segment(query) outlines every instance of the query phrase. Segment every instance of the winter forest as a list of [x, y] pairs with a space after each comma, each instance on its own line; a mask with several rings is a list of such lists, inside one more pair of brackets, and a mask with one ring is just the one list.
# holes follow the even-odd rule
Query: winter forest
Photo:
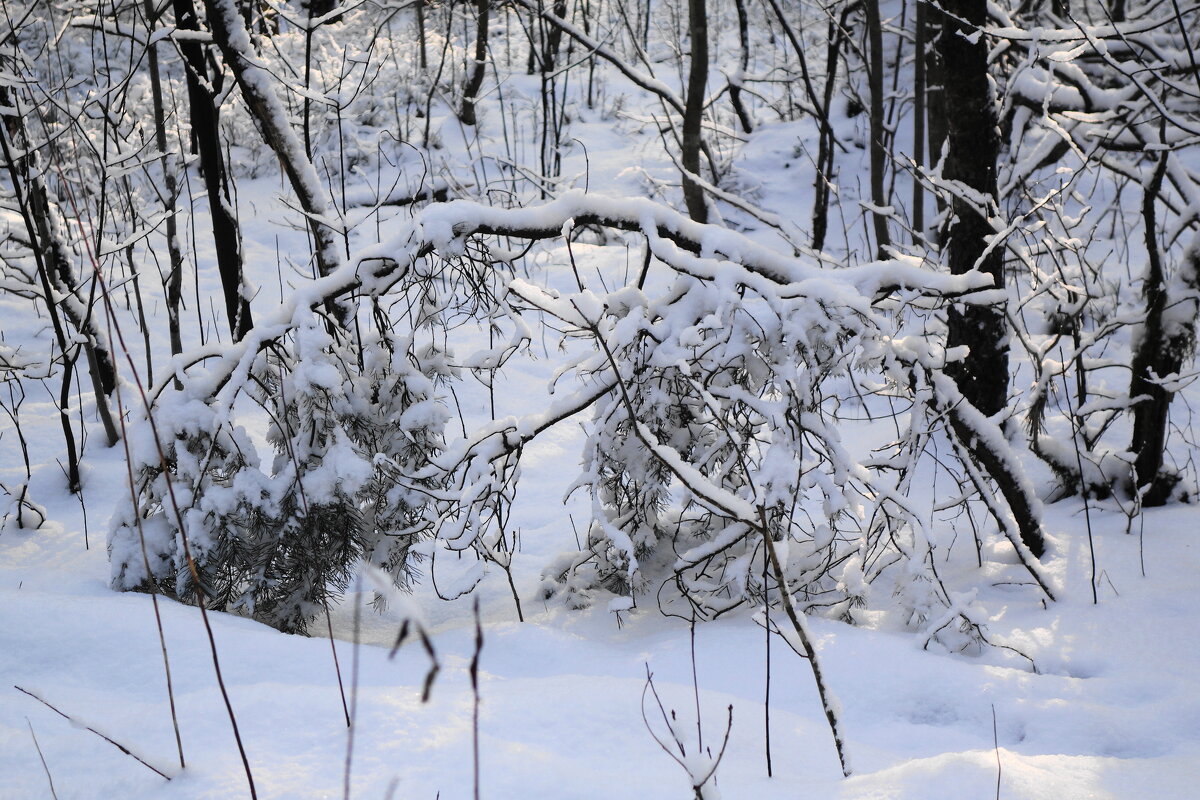
[[0, 0], [0, 798], [850, 798], [1192, 798], [1200, 777], [1200, 598], [1197, 321], [1200, 314], [1200, 3], [1179, 0]]

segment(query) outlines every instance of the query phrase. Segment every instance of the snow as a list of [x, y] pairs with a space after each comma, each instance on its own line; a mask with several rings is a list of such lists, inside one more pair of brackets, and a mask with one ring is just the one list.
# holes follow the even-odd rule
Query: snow
[[[810, 619], [829, 679], [841, 698], [855, 776], [841, 780], [806, 670], [784, 647], [774, 649], [772, 725], [776, 778], [765, 779], [762, 752], [762, 635], [742, 621], [718, 621], [697, 628], [697, 666], [706, 744], [721, 736], [725, 705], [734, 704], [734, 728], [716, 779], [724, 797], [794, 797], [798, 788], [814, 796], [856, 798], [949, 798], [993, 795], [999, 757], [1003, 797], [1187, 798], [1193, 789], [1200, 746], [1200, 701], [1192, 688], [1200, 663], [1200, 626], [1194, 614], [1200, 561], [1187, 507], [1147, 512], [1146, 579], [1138, 573], [1138, 537], [1126, 535], [1110, 509], [1096, 539], [1106, 576], [1099, 606], [1067, 600], [1045, 610], [1013, 609], [1000, 624], [1033, 653], [1042, 674], [919, 649], [909, 635]], [[53, 529], [0, 535], [0, 671], [5, 689], [0, 707], [0, 797], [46, 796], [45, 776], [25, 720], [32, 725], [61, 797], [183, 798], [243, 795], [245, 785], [195, 609], [160, 600], [189, 767], [178, 771], [149, 596], [114, 594], [103, 585], [104, 551], [84, 549], [80, 533]], [[686, 797], [685, 774], [654, 747], [641, 721], [639, 702], [647, 662], [661, 694], [695, 735], [687, 627], [648, 610], [540, 611], [518, 624], [495, 596], [486, 603], [481, 685], [481, 774], [485, 797]], [[403, 615], [395, 606], [380, 617], [365, 609], [356, 657], [350, 641], [338, 641], [343, 676], [359, 661], [353, 796], [383, 797], [394, 780], [406, 796], [470, 797], [470, 689], [465, 672], [473, 648], [469, 597], [450, 604], [421, 601], [442, 666], [428, 705], [419, 702], [426, 657], [414, 641], [386, 658]], [[283, 635], [244, 619], [216, 613], [212, 618], [225, 674], [261, 797], [339, 797], [347, 732], [327, 640]], [[14, 684], [32, 691], [176, 777], [169, 783], [17, 691]], [[1059, 541], [1068, 554], [1054, 566], [1078, 587], [1082, 564], [1077, 534]], [[333, 617], [339, 636], [353, 639], [351, 609], [343, 606]], [[1074, 509], [1054, 511], [1055, 529], [1070, 531]], [[992, 747], [993, 706], [999, 749]]]

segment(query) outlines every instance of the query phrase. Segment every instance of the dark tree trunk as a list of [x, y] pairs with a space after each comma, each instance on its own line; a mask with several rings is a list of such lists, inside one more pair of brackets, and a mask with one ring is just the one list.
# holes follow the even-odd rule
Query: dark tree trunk
[[[9, 137], [14, 134], [20, 145], [25, 145], [21, 118], [13, 114], [0, 123], [0, 149], [3, 153], [5, 166], [11, 178], [13, 191], [31, 243], [41, 289], [43, 293], [48, 313], [63, 362], [63, 380], [58, 407], [59, 417], [67, 450], [67, 475], [69, 491], [73, 494], [79, 493], [81, 486], [77, 445], [69, 414], [70, 385], [73, 359], [68, 357], [69, 344], [65, 328], [60, 319], [54, 300], [46, 262], [38, 242], [38, 235], [32, 213], [25, 200], [12, 147], [9, 142]], [[13, 107], [7, 88], [0, 84], [0, 103], [7, 107]]]
[[913, 145], [913, 158], [915, 173], [913, 179], [912, 208], [912, 223], [914, 243], [921, 244], [925, 241], [924, 204], [924, 186], [919, 172], [925, 163], [924, 153], [926, 133], [926, 57], [927, 43], [926, 4], [919, 0], [916, 4], [915, 33]]
[[[58, 305], [63, 315], [84, 338], [83, 347], [89, 357], [90, 372], [98, 408], [112, 444], [116, 441], [106, 400], [116, 387], [116, 370], [109, 344], [94, 314], [90, 299], [84, 297], [64, 235], [64, 229], [56, 201], [36, 160], [38, 148], [31, 143], [22, 117], [17, 113], [4, 118], [4, 126], [8, 135], [3, 139], [4, 166], [9, 173], [20, 212], [25, 222], [51, 317], [56, 320], [54, 289], [65, 297]], [[0, 86], [0, 107], [16, 108], [18, 102], [7, 87]], [[68, 340], [64, 337], [60, 342], [64, 360], [67, 356]]]
[[753, 132], [753, 124], [742, 98], [742, 90], [741, 85], [749, 63], [749, 51], [748, 22], [745, 4], [745, 0], [735, 0], [738, 23], [740, 57], [739, 64], [739, 75], [737, 81], [729, 81], [729, 89], [730, 99], [744, 132], [749, 133]]
[[[292, 129], [282, 102], [273, 90], [270, 74], [245, 45], [247, 35], [236, 9], [236, 0], [203, 0], [213, 39], [239, 87], [242, 97], [266, 143], [276, 155], [302, 209], [308, 218], [309, 230], [314, 242], [314, 256], [318, 274], [323, 277], [335, 271], [344, 262], [344, 241], [339, 230], [328, 221], [333, 212], [327, 200], [325, 187], [321, 184], [311, 161], [304, 155], [302, 144]], [[325, 306], [332, 319], [346, 327], [352, 322], [353, 312], [350, 306], [331, 301]]]
[[[555, 71], [557, 61], [557, 56], [561, 45], [562, 31], [558, 26], [551, 25], [543, 31], [544, 42], [541, 69], [542, 74], [549, 74]], [[566, 19], [567, 5], [565, 0], [555, 0], [552, 9], [552, 14], [559, 19]]]
[[[36, 230], [37, 237], [33, 244], [42, 249], [51, 285], [68, 299], [60, 305], [64, 315], [84, 338], [84, 349], [90, 352], [91, 363], [95, 365], [92, 375], [98, 403], [114, 391], [116, 384], [116, 372], [112, 357], [91, 307], [82, 299], [83, 293], [72, 266], [73, 258], [63, 237], [63, 228], [57, 210], [43, 176], [37, 176], [29, 180], [27, 202]], [[52, 296], [47, 296], [47, 303], [55, 302]]]
[[[1041, 22], [1054, 21], [1048, 20], [1045, 8], [1046, 4], [1045, 0], [1022, 0], [1017, 9], [1017, 15], [1033, 21]], [[1050, 0], [1050, 14], [1059, 21], [1068, 21], [1071, 12], [1069, 0]], [[1124, 0], [1109, 0], [1110, 8], [1109, 12], [1113, 17], [1114, 21], [1124, 21], [1125, 14], [1124, 5]]]
[[682, 179], [684, 198], [689, 216], [697, 222], [706, 222], [708, 217], [704, 191], [700, 185], [693, 180], [691, 176], [699, 176], [702, 139], [702, 122], [709, 62], [706, 0], [689, 0], [689, 34], [691, 54], [682, 131], [681, 163], [685, 173]]
[[[1167, 157], [1164, 153], [1146, 188], [1142, 203], [1148, 264], [1142, 291], [1146, 306], [1145, 317], [1131, 363], [1130, 397], [1133, 401], [1133, 428], [1130, 449], [1135, 455], [1134, 470], [1138, 489], [1144, 489], [1143, 505], [1158, 506], [1166, 502], [1179, 477], [1172, 471], [1163, 469], [1170, 405], [1174, 394], [1160, 381], [1178, 373], [1194, 349], [1197, 306], [1196, 299], [1189, 297], [1171, 297], [1158, 246], [1155, 203], [1162, 185]], [[1200, 287], [1200, 237], [1183, 257], [1177, 282], [1193, 292]], [[1172, 323], [1165, 319], [1165, 311], [1173, 306]]]
[[971, 456], [995, 482], [1000, 494], [1009, 507], [1017, 526], [1020, 539], [1035, 557], [1040, 559], [1045, 554], [1045, 542], [1036, 497], [1027, 492], [1021, 481], [1020, 474], [1013, 469], [1013, 465], [994, 449], [988, 439], [979, 436], [979, 432], [968, 423], [961, 409], [954, 408], [949, 411], [950, 423], [954, 434]]
[[[242, 291], [243, 279], [240, 231], [237, 219], [232, 209], [228, 186], [228, 177], [219, 138], [219, 122], [202, 45], [194, 39], [181, 38], [178, 43], [184, 59], [193, 139], [199, 156], [209, 203], [215, 250], [231, 334], [235, 340], [241, 340], [253, 325], [249, 304]], [[200, 31], [198, 18], [191, 0], [172, 0], [178, 30], [185, 31]]]
[[[871, 203], [878, 209], [888, 205], [884, 187], [885, 179], [886, 157], [884, 138], [884, 97], [882, 26], [878, 0], [867, 0], [864, 4], [868, 43], [870, 100], [869, 119], [870, 136], [869, 149]], [[877, 210], [872, 212], [873, 227], [876, 239], [876, 255], [881, 260], [888, 257], [886, 250], [891, 244], [887, 224], [887, 216]]]
[[475, 99], [483, 83], [487, 53], [489, 18], [489, 0], [477, 0], [477, 30], [474, 57], [465, 88], [459, 117], [464, 124], [474, 126], [477, 122]]
[[424, 71], [428, 69], [428, 61], [426, 39], [425, 12], [425, 0], [416, 0], [416, 18], [418, 30], [419, 63], [421, 70]]
[[820, 109], [820, 131], [816, 169], [812, 245], [814, 250], [822, 250], [828, 229], [828, 212], [833, 176], [835, 141], [829, 119], [836, 82], [842, 39], [845, 34], [850, 7], [846, 6], [839, 20], [830, 20], [827, 29], [826, 74]]
[[[944, 16], [938, 47], [943, 64], [947, 150], [941, 177], [960, 184], [976, 197], [983, 199], [988, 208], [978, 209], [976, 203], [956, 195], [952, 200], [945, 254], [952, 274], [963, 274], [975, 268], [993, 277], [995, 287], [1005, 287], [1002, 251], [999, 247], [988, 248], [988, 239], [994, 232], [981, 212], [991, 214], [996, 207], [996, 163], [999, 149], [998, 116], [987, 74], [987, 39], [978, 32], [986, 20], [986, 0], [961, 0], [951, 6], [957, 14]], [[969, 356], [946, 369], [968, 402], [990, 417], [1006, 405], [1009, 357], [1005, 316], [1002, 307], [967, 305], [949, 309], [948, 347], [969, 346]]]

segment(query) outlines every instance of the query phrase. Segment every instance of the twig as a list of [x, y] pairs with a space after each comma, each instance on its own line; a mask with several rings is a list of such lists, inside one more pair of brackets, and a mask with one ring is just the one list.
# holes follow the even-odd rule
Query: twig
[[763, 584], [765, 644], [765, 675], [764, 698], [764, 751], [768, 778], [773, 777], [771, 745], [770, 702], [771, 680], [771, 627], [768, 580], [768, 556], [764, 547], [762, 576]]
[[[433, 684], [440, 669], [440, 664], [431, 640], [423, 626], [418, 621], [416, 625], [417, 635], [430, 661], [430, 665], [423, 683], [421, 700], [424, 704], [429, 700]], [[388, 660], [393, 660], [401, 647], [408, 637], [410, 629], [414, 626], [412, 618], [406, 618], [402, 623], [395, 642], [388, 656]]]
[[135, 754], [128, 748], [90, 726], [68, 715], [41, 697], [31, 691], [14, 684], [14, 688], [38, 701], [68, 721], [73, 725], [84, 728], [107, 742], [165, 779], [171, 781], [172, 776], [153, 766]]
[[[1080, 491], [1083, 499], [1090, 560], [1091, 577], [1090, 582], [1093, 604], [1098, 605], [1097, 580], [1097, 567], [1092, 525], [1090, 515], [1090, 504], [1088, 494], [1088, 485], [1084, 474], [1080, 444], [1082, 422], [1071, 408], [1070, 394], [1064, 371], [1061, 376], [1064, 384], [1064, 396], [1071, 419], [1072, 429], [1072, 437], [1080, 479]], [[1060, 360], [1062, 355], [1060, 347]]]
[[795, 609], [777, 553], [767, 525], [765, 513], [760, 505], [759, 510], [762, 520], [762, 533], [773, 572], [778, 583], [783, 606], [808, 660], [833, 739], [844, 777], [850, 777], [851, 771], [845, 753], [844, 742], [840, 729], [840, 724], [831, 701], [832, 697], [825, 685], [816, 652], [808, 636], [806, 627]]
[[331, 617], [327, 601], [324, 604], [330, 643], [341, 700], [343, 707], [347, 728], [351, 727], [352, 722], [348, 705], [338, 657], [336, 650], [336, 644], [332, 628]]
[[995, 799], [999, 800], [1000, 796], [1002, 769], [998, 745], [998, 736], [996, 714], [994, 703], [991, 706], [993, 721], [993, 731], [994, 749], [997, 765], [997, 777]]
[[[257, 791], [237, 720], [221, 669], [215, 636], [209, 620], [203, 589], [187, 536], [180, 536], [187, 567], [194, 585], [197, 605], [205, 631], [217, 683], [231, 726], [247, 780], [251, 800], [257, 800]], [[145, 410], [158, 457], [164, 473], [168, 472], [164, 449], [149, 397], [115, 314], [112, 298], [98, 260], [85, 235], [84, 243], [101, 296], [111, 333], [115, 331], [121, 351], [130, 367], [130, 373]], [[173, 483], [168, 479], [166, 483], [171, 506], [179, 531], [185, 531], [181, 509], [175, 494]], [[67, 195], [74, 215], [82, 229], [83, 223], [73, 193]], [[62, 165], [56, 162], [56, 168], [65, 185], [69, 185], [63, 174]]]
[[472, 730], [473, 780], [473, 794], [474, 800], [479, 800], [480, 792], [479, 718], [480, 704], [479, 682], [478, 677], [480, 657], [483, 645], [483, 636], [480, 618], [479, 600], [477, 595], [474, 599], [474, 612], [475, 632], [474, 651], [469, 668], [473, 697]]
[[[159, 643], [162, 654], [170, 712], [181, 770], [187, 768], [173, 689], [173, 681], [161, 613], [158, 600], [159, 591], [157, 586], [152, 580], [148, 580]], [[114, 391], [117, 407], [126, 467], [126, 475], [132, 506], [137, 507], [136, 483], [132, 468], [133, 460], [129, 443], [121, 383], [117, 382]], [[142, 516], [138, 513], [135, 517], [144, 569], [148, 577], [153, 574], [147, 549]], [[111, 341], [114, 320], [110, 308], [106, 307], [106, 324]]]
[[354, 599], [353, 626], [353, 642], [351, 676], [350, 721], [348, 726], [347, 743], [344, 765], [343, 784], [343, 800], [350, 800], [352, 764], [355, 733], [354, 722], [357, 714], [360, 648], [361, 600], [361, 572], [356, 579]]
[[695, 610], [693, 609], [689, 625], [690, 641], [690, 653], [692, 673], [694, 701], [696, 714], [697, 742], [699, 751], [703, 752], [703, 737], [700, 710], [700, 703], [695, 645], [696, 634], [695, 621]]
[[[675, 718], [675, 710], [667, 711], [653, 682], [653, 676], [646, 663], [646, 682], [644, 686], [641, 701], [641, 712], [645, 727], [655, 741], [666, 754], [686, 771], [691, 782], [695, 800], [703, 800], [704, 794], [703, 787], [714, 775], [724, 757], [732, 728], [733, 708], [731, 703], [727, 708], [727, 725], [721, 747], [715, 757], [708, 751], [710, 766], [703, 775], [697, 773], [688, 763], [686, 749], [678, 732], [672, 722]], [[679, 751], [678, 757], [655, 732], [649, 722], [645, 708], [645, 698], [648, 691], [653, 696], [666, 728]], [[704, 753], [703, 747], [699, 747], [697, 755], [702, 757]], [[700, 720], [698, 715], [697, 719], [699, 727]]]
[[31, 723], [27, 716], [26, 720], [34, 744], [46, 774], [48, 781], [51, 795], [54, 800], [59, 800], [53, 782], [52, 776], [45, 758], [37, 739]]

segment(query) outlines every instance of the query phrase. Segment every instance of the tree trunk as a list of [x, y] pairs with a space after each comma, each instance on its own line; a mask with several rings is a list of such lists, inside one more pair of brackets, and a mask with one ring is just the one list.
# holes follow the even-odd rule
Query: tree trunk
[[[253, 325], [249, 304], [242, 291], [243, 279], [240, 227], [232, 208], [226, 167], [219, 137], [219, 121], [202, 45], [194, 39], [183, 37], [177, 42], [184, 59], [193, 139], [199, 156], [209, 203], [215, 250], [231, 334], [235, 341], [240, 341]], [[199, 32], [199, 22], [192, 0], [173, 0], [177, 30]]]
[[[108, 341], [96, 319], [90, 299], [84, 299], [65, 238], [65, 226], [58, 212], [58, 204], [46, 182], [45, 174], [36, 161], [38, 148], [31, 142], [15, 96], [5, 86], [0, 86], [0, 106], [18, 110], [4, 119], [3, 153], [21, 214], [26, 225], [50, 315], [56, 319], [54, 290], [64, 296], [58, 303], [62, 313], [83, 338], [83, 348], [88, 353], [90, 372], [99, 413], [105, 421], [111, 444], [115, 441], [106, 399], [114, 391], [116, 384], [116, 368]], [[66, 360], [69, 341], [62, 337], [60, 347]]]
[[849, 9], [847, 5], [838, 21], [830, 20], [827, 29], [826, 74], [820, 110], [821, 117], [815, 183], [815, 194], [812, 230], [812, 249], [822, 251], [828, 228], [828, 212], [833, 178], [834, 154], [836, 143], [829, 119], [836, 82], [842, 39], [845, 34]]
[[[561, 45], [562, 31], [560, 27], [552, 25], [547, 28], [543, 27], [543, 47], [541, 69], [542, 75], [548, 75], [554, 72], [557, 62], [557, 56]], [[559, 19], [566, 19], [567, 5], [565, 0], [555, 0], [552, 9], [552, 14]]]
[[[944, 179], [962, 184], [975, 198], [982, 198], [987, 207], [979, 210], [976, 203], [957, 194], [952, 198], [946, 252], [951, 273], [958, 275], [977, 269], [993, 277], [995, 287], [1005, 288], [1002, 249], [989, 246], [989, 238], [994, 232], [985, 216], [995, 213], [997, 185], [996, 168], [999, 146], [997, 111], [987, 73], [987, 39], [979, 33], [986, 21], [986, 0], [964, 0], [956, 5], [958, 16], [945, 15], [937, 45], [944, 67], [945, 115], [948, 148], [941, 173]], [[969, 305], [949, 308], [948, 347], [969, 346], [967, 359], [951, 364], [947, 370], [968, 402], [990, 417], [1006, 406], [1009, 362], [1006, 322], [1002, 307]]]
[[689, 0], [689, 35], [691, 52], [685, 109], [683, 118], [681, 163], [685, 173], [682, 178], [684, 199], [690, 218], [701, 223], [707, 222], [707, 208], [703, 188], [690, 177], [699, 176], [702, 136], [702, 122], [709, 62], [707, 16], [705, 0]]
[[736, 80], [729, 80], [729, 89], [730, 99], [744, 132], [748, 134], [753, 132], [753, 124], [742, 98], [742, 82], [749, 63], [749, 49], [748, 22], [745, 4], [745, 0], [735, 0], [735, 6], [737, 14], [739, 38], [739, 68]]
[[[925, 9], [925, 37], [927, 42], [932, 42], [934, 46], [925, 48], [924, 55], [925, 89], [928, 160], [931, 166], [936, 166], [941, 159], [947, 136], [946, 129], [946, 106], [944, 92], [944, 69], [939, 41], [943, 25], [944, 15], [938, 7], [922, 3], [921, 7]], [[941, 194], [935, 194], [938, 213], [942, 213], [943, 205]]]
[[[77, 446], [69, 414], [69, 393], [73, 360], [67, 354], [69, 347], [67, 335], [59, 317], [48, 274], [49, 270], [39, 245], [36, 225], [21, 189], [22, 181], [18, 179], [18, 168], [9, 139], [10, 135], [17, 134], [18, 145], [24, 147], [23, 122], [19, 116], [11, 115], [0, 124], [0, 149], [3, 153], [6, 167], [12, 182], [13, 191], [31, 244], [41, 289], [44, 295], [48, 314], [62, 358], [63, 368], [62, 390], [58, 405], [59, 418], [67, 450], [67, 474], [69, 491], [73, 494], [78, 493], [81, 487]], [[7, 107], [13, 107], [7, 88], [0, 84], [0, 103]]]
[[428, 70], [428, 61], [426, 39], [425, 10], [425, 4], [426, 0], [416, 0], [416, 19], [418, 31], [419, 61], [419, 65], [422, 72]]
[[871, 201], [876, 210], [872, 211], [873, 228], [875, 233], [877, 258], [882, 260], [888, 257], [886, 250], [890, 245], [890, 238], [887, 226], [887, 215], [878, 210], [888, 205], [884, 190], [886, 161], [884, 137], [884, 97], [882, 27], [878, 0], [867, 0], [864, 4], [868, 42], [870, 100], [869, 119], [870, 137], [869, 148]]
[[924, 186], [922, 182], [920, 172], [925, 163], [924, 152], [926, 133], [926, 53], [927, 45], [926, 4], [919, 0], [916, 4], [915, 33], [914, 79], [913, 154], [914, 168], [912, 202], [912, 223], [914, 243], [921, 244], [925, 242], [924, 203]]
[[[1172, 297], [1158, 247], [1155, 205], [1162, 183], [1168, 155], [1164, 152], [1145, 190], [1143, 201], [1143, 213], [1148, 263], [1143, 286], [1143, 295], [1146, 304], [1145, 319], [1133, 353], [1129, 394], [1133, 403], [1133, 428], [1130, 449], [1135, 455], [1134, 470], [1137, 485], [1134, 490], [1144, 490], [1143, 504], [1147, 506], [1164, 505], [1178, 480], [1178, 475], [1173, 471], [1163, 469], [1170, 405], [1174, 393], [1162, 384], [1162, 380], [1179, 373], [1194, 348], [1197, 310], [1197, 301], [1188, 295], [1200, 288], [1200, 235], [1193, 243], [1180, 264], [1176, 284], [1184, 289], [1181, 297]], [[1168, 320], [1166, 313], [1168, 308], [1173, 309]]]
[[[178, 224], [175, 212], [179, 192], [176, 178], [174, 158], [168, 156], [168, 143], [165, 111], [158, 58], [157, 44], [150, 44], [147, 49], [147, 56], [152, 96], [156, 146], [160, 154], [160, 162], [163, 173], [163, 205], [166, 216], [166, 240], [171, 270], [163, 281], [171, 352], [174, 356], [182, 352], [182, 340], [180, 318], [180, 309], [182, 297], [183, 254], [178, 233]], [[151, 0], [144, 0], [144, 10], [148, 21], [154, 19], [155, 10]], [[177, 389], [181, 387], [176, 378]]]
[[[343, 263], [343, 242], [339, 232], [329, 225], [331, 213], [325, 190], [311, 161], [305, 156], [302, 143], [292, 129], [284, 105], [272, 87], [274, 79], [260, 61], [250, 45], [250, 39], [234, 0], [204, 0], [206, 13], [214, 41], [237, 82], [243, 98], [265, 141], [278, 158], [301, 207], [307, 216], [309, 229], [314, 241], [314, 254], [319, 275], [328, 276]], [[349, 325], [351, 313], [348, 307], [333, 303], [326, 310], [340, 323]]]
[[477, 122], [475, 99], [483, 83], [487, 53], [489, 18], [489, 0], [477, 0], [477, 30], [474, 57], [465, 88], [459, 118], [464, 124], [474, 126]]

